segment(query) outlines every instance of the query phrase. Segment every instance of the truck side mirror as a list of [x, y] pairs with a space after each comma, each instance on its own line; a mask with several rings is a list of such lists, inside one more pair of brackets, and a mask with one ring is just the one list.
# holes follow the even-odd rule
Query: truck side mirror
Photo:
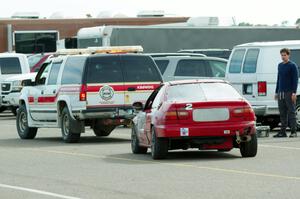
[[34, 82], [30, 79], [26, 79], [28, 80], [23, 80], [22, 82], [22, 86], [34, 86]]

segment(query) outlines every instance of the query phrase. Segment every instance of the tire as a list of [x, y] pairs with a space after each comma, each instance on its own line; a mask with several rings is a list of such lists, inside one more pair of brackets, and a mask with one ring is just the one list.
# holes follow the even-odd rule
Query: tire
[[115, 126], [102, 126], [96, 125], [93, 129], [95, 135], [98, 136], [109, 136], [114, 129], [115, 129]]
[[0, 113], [4, 112], [6, 109], [6, 107], [4, 106], [0, 106]]
[[17, 115], [17, 111], [18, 107], [13, 107], [12, 106], [11, 111], [15, 117]]
[[131, 145], [132, 153], [137, 154], [146, 154], [148, 149], [147, 147], [142, 147], [139, 145], [139, 141], [136, 131], [137, 133], [135, 125], [132, 126], [131, 139]]
[[75, 133], [71, 131], [70, 126], [71, 121], [71, 117], [70, 115], [67, 107], [64, 107], [62, 112], [61, 123], [61, 129], [63, 141], [67, 143], [77, 143], [80, 139], [80, 133]]
[[21, 139], [34, 139], [36, 136], [38, 128], [29, 127], [28, 124], [27, 111], [25, 105], [21, 105], [17, 113], [16, 124], [18, 134]]
[[151, 150], [151, 154], [153, 159], [165, 159], [168, 153], [168, 141], [167, 139], [159, 138], [156, 135], [155, 129], [156, 128], [152, 127], [152, 137]]
[[300, 100], [297, 100], [296, 107], [296, 119], [297, 129], [300, 130]]
[[244, 157], [255, 157], [257, 153], [258, 144], [257, 143], [257, 135], [255, 134], [251, 136], [251, 141], [247, 142], [242, 142], [240, 145], [240, 152], [243, 158]]

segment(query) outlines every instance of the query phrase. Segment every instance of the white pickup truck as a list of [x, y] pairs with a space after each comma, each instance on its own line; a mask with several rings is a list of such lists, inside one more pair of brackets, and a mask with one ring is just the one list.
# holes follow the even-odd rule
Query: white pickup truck
[[[30, 67], [28, 61], [27, 56], [23, 54], [13, 53], [1, 53], [0, 56], [0, 81], [1, 85], [0, 90], [1, 97], [0, 98], [0, 113], [9, 107], [12, 107], [3, 101], [6, 95], [12, 91], [12, 87], [16, 87], [16, 85], [12, 86], [13, 82], [8, 82], [4, 83], [6, 79], [10, 78], [14, 76], [23, 74], [29, 75], [30, 73]], [[12, 109], [14, 113], [14, 111], [16, 110]]]

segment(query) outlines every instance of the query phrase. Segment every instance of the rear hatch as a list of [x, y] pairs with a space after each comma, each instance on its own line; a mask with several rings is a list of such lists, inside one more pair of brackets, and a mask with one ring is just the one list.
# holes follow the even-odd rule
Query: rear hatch
[[124, 55], [117, 54], [113, 55], [97, 55], [89, 57], [87, 61], [85, 82], [87, 87], [87, 104], [88, 108], [101, 107], [111, 107], [130, 108], [134, 102], [145, 102], [146, 100], [153, 90], [159, 86], [162, 80], [161, 76], [153, 60], [149, 56], [137, 55], [130, 55], [128, 54]]

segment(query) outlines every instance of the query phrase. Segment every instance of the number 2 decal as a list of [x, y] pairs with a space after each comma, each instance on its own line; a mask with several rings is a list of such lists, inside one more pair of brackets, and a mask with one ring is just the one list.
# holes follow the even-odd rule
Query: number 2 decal
[[188, 110], [192, 110], [193, 109], [193, 105], [191, 104], [186, 104], [186, 108], [184, 109]]

